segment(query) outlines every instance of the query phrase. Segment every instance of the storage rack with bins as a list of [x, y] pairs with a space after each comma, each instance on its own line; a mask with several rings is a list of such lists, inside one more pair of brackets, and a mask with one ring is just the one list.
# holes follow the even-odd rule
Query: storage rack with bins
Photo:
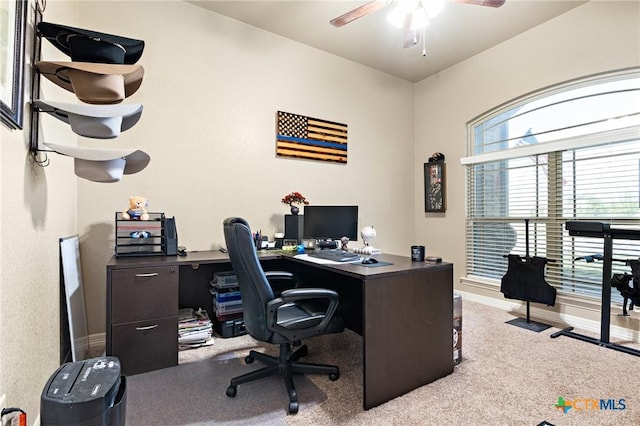
[[157, 213], [149, 212], [149, 220], [140, 220], [124, 219], [121, 212], [115, 212], [115, 256], [135, 256], [164, 255], [166, 251], [165, 217], [164, 213]]
[[236, 276], [234, 271], [214, 272], [214, 278], [210, 283], [211, 287], [210, 291], [213, 296], [213, 309], [215, 316], [213, 323], [214, 329], [220, 337], [235, 337], [246, 333], [244, 325], [242, 299]]

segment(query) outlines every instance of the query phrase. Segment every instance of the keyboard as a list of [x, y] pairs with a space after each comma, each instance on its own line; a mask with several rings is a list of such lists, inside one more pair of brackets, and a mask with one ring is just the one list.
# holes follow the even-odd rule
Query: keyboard
[[339, 262], [347, 262], [359, 260], [360, 255], [346, 251], [339, 249], [324, 249], [306, 253], [311, 257]]

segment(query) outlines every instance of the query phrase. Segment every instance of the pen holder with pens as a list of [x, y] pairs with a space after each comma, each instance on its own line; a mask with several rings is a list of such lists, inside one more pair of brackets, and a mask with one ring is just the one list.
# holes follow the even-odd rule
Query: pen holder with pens
[[254, 243], [256, 250], [260, 250], [266, 246], [268, 242], [268, 237], [264, 236], [264, 238], [261, 233], [262, 232], [257, 232], [253, 234]]

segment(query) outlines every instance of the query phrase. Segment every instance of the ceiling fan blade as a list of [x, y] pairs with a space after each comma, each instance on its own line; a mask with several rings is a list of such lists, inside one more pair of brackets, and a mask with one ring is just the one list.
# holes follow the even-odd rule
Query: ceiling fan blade
[[349, 23], [357, 19], [374, 12], [383, 8], [388, 4], [388, 0], [374, 0], [348, 12], [338, 17], [331, 20], [330, 23], [336, 27], [340, 27]]
[[505, 0], [452, 0], [460, 3], [464, 3], [477, 5], [482, 6], [496, 7], [496, 8], [501, 6], [507, 1]]

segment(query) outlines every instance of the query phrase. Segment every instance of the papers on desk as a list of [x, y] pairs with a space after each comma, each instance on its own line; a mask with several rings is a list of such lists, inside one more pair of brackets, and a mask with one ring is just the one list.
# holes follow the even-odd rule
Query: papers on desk
[[206, 346], [213, 344], [212, 329], [212, 324], [206, 311], [200, 308], [196, 311], [190, 308], [184, 308], [179, 310], [178, 334], [178, 343], [180, 349], [197, 348], [195, 347]]
[[294, 258], [303, 260], [315, 263], [324, 264], [331, 264], [336, 265], [354, 263], [360, 263], [363, 259], [360, 257], [355, 257], [354, 260], [349, 261], [345, 262], [341, 262], [330, 260], [309, 256], [306, 254], [299, 254], [294, 256]]

